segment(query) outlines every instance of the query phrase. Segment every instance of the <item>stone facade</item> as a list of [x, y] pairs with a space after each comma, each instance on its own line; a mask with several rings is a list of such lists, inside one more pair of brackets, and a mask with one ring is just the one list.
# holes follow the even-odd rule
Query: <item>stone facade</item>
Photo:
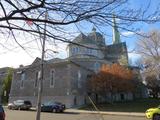
[[[66, 107], [71, 107], [77, 105], [81, 105], [85, 103], [86, 99], [85, 95], [87, 94], [86, 91], [86, 81], [87, 75], [93, 73], [93, 72], [98, 69], [94, 66], [97, 62], [97, 60], [91, 59], [90, 60], [86, 59], [87, 60], [83, 59], [78, 58], [80, 59], [68, 59], [62, 60], [59, 62], [53, 62], [55, 61], [49, 62], [45, 62], [44, 67], [44, 76], [43, 85], [42, 102], [53, 100], [59, 101], [64, 103], [68, 106]], [[35, 107], [37, 99], [38, 91], [38, 74], [40, 70], [40, 63], [35, 62], [37, 59], [31, 65], [23, 67], [17, 68], [19, 69], [14, 70], [14, 76], [13, 78], [11, 90], [10, 97], [9, 101], [11, 102], [18, 99], [30, 100]], [[52, 80], [52, 73], [54, 72], [53, 79], [53, 83]], [[98, 61], [101, 62], [103, 61]]]

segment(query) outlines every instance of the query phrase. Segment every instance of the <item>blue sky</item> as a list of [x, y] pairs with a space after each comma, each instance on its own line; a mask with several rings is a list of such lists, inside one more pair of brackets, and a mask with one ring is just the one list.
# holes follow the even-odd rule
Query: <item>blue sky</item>
[[[1, 50], [1, 46], [0, 48], [0, 67], [4, 67], [8, 66], [13, 67], [17, 67], [21, 64], [25, 65], [30, 64], [31, 64], [36, 57], [41, 57], [41, 54], [39, 50], [29, 51], [33, 55], [32, 57], [30, 56], [20, 48], [10, 52], [9, 51], [4, 54], [2, 54], [2, 51], [8, 51], [6, 50]], [[125, 33], [126, 37], [122, 36], [121, 35], [121, 40], [122, 42], [126, 42], [128, 47], [128, 51], [130, 51], [134, 49], [135, 47], [135, 42], [138, 40], [137, 35], [130, 33], [130, 32], [119, 29], [120, 32], [123, 36]], [[135, 24], [131, 27], [138, 28], [140, 28], [140, 31], [145, 32], [147, 32], [153, 29], [160, 29], [160, 22], [155, 24], [148, 24], [141, 22], [142, 23]], [[135, 8], [141, 7], [145, 9], [149, 2], [149, 0], [129, 0], [129, 4], [128, 6]], [[101, 29], [103, 32], [106, 40], [106, 44], [111, 44], [112, 40], [112, 28], [109, 26]], [[66, 44], [62, 44], [62, 43], [58, 45], [60, 47], [54, 48], [53, 47], [53, 45], [51, 48], [60, 51], [59, 52], [59, 54], [54, 54], [54, 57], [59, 57], [63, 58], [66, 57], [66, 50], [65, 48]], [[80, 30], [86, 34], [92, 31], [93, 25], [86, 22], [83, 22], [79, 28], [82, 29]], [[155, 10], [155, 6], [160, 2], [157, 0], [151, 0], [152, 3], [147, 12], [150, 13], [151, 13]], [[136, 60], [138, 56], [137, 55], [133, 53], [129, 53], [129, 55], [132, 59], [132, 61], [134, 61]], [[76, 32], [76, 28], [75, 26], [71, 26], [70, 28], [73, 32], [75, 30]], [[96, 30], [100, 32], [102, 32], [98, 30], [98, 29]], [[119, 20], [116, 21], [119, 22]], [[17, 46], [16, 44], [15, 46]]]
[[[122, 42], [126, 42], [128, 48], [130, 60], [134, 63], [140, 56], [140, 55], [133, 53], [135, 52], [129, 53], [135, 49], [136, 47], [136, 43], [138, 39], [138, 35], [135, 34], [128, 31], [123, 30], [119, 29], [119, 31], [121, 34], [121, 40]], [[156, 7], [159, 3], [160, 5], [160, 1], [156, 0], [129, 0], [129, 4], [128, 2], [127, 7], [129, 6], [131, 8], [140, 8], [145, 9], [147, 10], [147, 14], [152, 14], [156, 9], [155, 5]], [[132, 25], [131, 27], [140, 29], [136, 32], [148, 32], [153, 29], [160, 29], [160, 21], [156, 23], [150, 23], [150, 24], [143, 22], [139, 22]], [[101, 28], [102, 32], [106, 33], [104, 35], [106, 40], [106, 44], [111, 44], [112, 42], [112, 28], [113, 27], [109, 26], [105, 28]], [[84, 33], [88, 33], [92, 30], [93, 26], [92, 24], [85, 23], [85, 24], [83, 23], [82, 27], [81, 27]], [[148, 5], [148, 4], [150, 4], [149, 8]], [[119, 22], [119, 20], [116, 21]], [[98, 32], [98, 29], [97, 30]]]

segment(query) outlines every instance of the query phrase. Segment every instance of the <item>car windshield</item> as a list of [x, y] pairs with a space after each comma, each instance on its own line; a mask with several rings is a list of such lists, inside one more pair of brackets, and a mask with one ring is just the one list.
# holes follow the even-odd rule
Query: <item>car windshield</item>
[[60, 105], [61, 103], [60, 102], [50, 101], [48, 102], [46, 102], [42, 105], [53, 105], [57, 104]]
[[13, 102], [14, 104], [19, 103], [23, 103], [25, 101], [21, 100], [17, 100]]
[[46, 106], [48, 105], [52, 105], [52, 102], [46, 102], [42, 104]]
[[55, 104], [59, 104], [59, 105], [63, 103], [58, 102], [54, 102]]

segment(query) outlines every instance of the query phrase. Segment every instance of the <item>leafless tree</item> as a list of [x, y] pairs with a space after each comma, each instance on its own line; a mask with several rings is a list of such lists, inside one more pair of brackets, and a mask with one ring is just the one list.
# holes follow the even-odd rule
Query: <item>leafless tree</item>
[[157, 91], [157, 89], [160, 85], [157, 84], [159, 84], [158, 80], [160, 75], [160, 44], [160, 31], [156, 30], [153, 30], [147, 33], [144, 34], [149, 36], [147, 37], [142, 37], [142, 35], [137, 43], [137, 52], [142, 56], [141, 60], [141, 64], [143, 64], [144, 70], [143, 68], [142, 74], [145, 79], [146, 77], [146, 83], [150, 90], [151, 89], [155, 94], [155, 88]]
[[142, 35], [137, 43], [137, 51], [142, 57], [141, 61], [142, 61], [145, 66], [145, 71], [147, 72], [147, 76], [149, 72], [150, 74], [154, 74], [158, 75], [159, 74], [160, 66], [160, 31], [156, 30], [153, 30], [149, 32], [144, 34], [144, 35], [148, 35], [148, 37], [142, 37]]
[[[35, 36], [39, 36], [39, 34], [44, 35], [43, 28], [43, 24], [47, 22], [47, 32], [45, 33], [47, 37], [58, 41], [71, 42], [71, 35], [76, 34], [71, 32], [70, 30], [74, 25], [78, 27], [81, 22], [86, 21], [91, 23], [98, 27], [99, 26], [112, 26], [112, 14], [114, 13], [116, 17], [121, 20], [117, 26], [122, 29], [134, 32], [139, 28], [128, 28], [133, 24], [139, 22], [145, 22], [149, 23], [156, 22], [160, 20], [159, 16], [160, 12], [158, 2], [157, 4], [157, 8], [152, 14], [147, 14], [151, 3], [147, 3], [149, 4], [144, 9], [140, 8], [130, 8], [128, 5], [129, 0], [1, 0], [0, 5], [1, 9], [0, 14], [0, 32], [6, 35], [10, 34], [19, 45], [23, 48], [23, 44], [22, 46], [17, 39], [16, 33], [18, 33], [21, 31], [28, 33]], [[45, 12], [48, 12], [48, 19], [45, 19]], [[40, 30], [37, 30], [37, 26], [38, 28]]]

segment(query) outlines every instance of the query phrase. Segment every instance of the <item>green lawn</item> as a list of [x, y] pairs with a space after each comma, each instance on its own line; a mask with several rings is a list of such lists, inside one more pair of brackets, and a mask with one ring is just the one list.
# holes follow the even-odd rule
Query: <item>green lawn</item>
[[[136, 100], [128, 102], [116, 102], [112, 104], [107, 103], [101, 104], [96, 105], [100, 111], [109, 111], [124, 112], [145, 112], [146, 110], [147, 109], [151, 107], [158, 107], [156, 106], [160, 105], [160, 99], [142, 99], [140, 100]], [[94, 105], [88, 105], [83, 107], [79, 108], [81, 109], [86, 110], [95, 110], [93, 106]]]

